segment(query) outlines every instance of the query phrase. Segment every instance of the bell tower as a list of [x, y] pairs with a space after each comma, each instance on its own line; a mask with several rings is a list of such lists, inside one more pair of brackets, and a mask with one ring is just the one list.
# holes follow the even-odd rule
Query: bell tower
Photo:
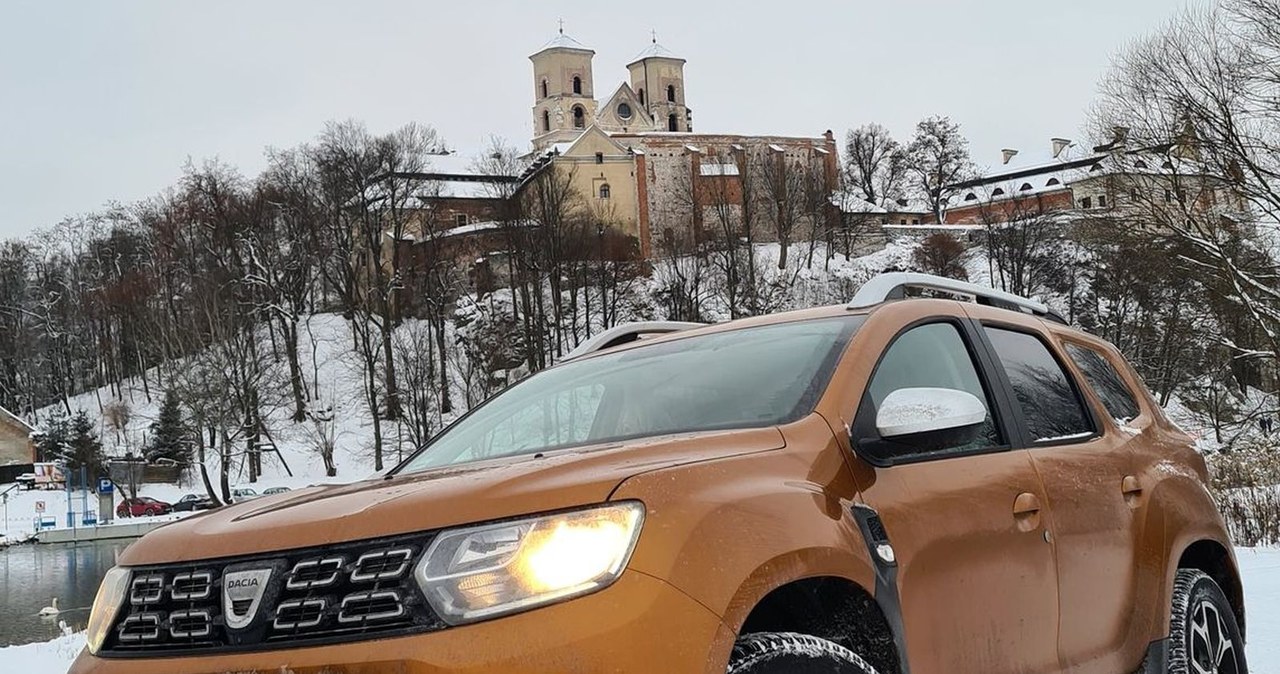
[[592, 62], [595, 52], [564, 33], [562, 21], [559, 33], [538, 51], [529, 57], [533, 65], [535, 100], [533, 108], [534, 125], [533, 144], [536, 151], [556, 143], [575, 139], [595, 121], [597, 105], [594, 96]]
[[636, 92], [642, 104], [654, 119], [655, 131], [689, 132], [693, 131], [692, 111], [687, 107], [683, 67], [687, 62], [656, 42], [656, 32], [650, 45], [634, 58], [628, 65], [632, 89]]

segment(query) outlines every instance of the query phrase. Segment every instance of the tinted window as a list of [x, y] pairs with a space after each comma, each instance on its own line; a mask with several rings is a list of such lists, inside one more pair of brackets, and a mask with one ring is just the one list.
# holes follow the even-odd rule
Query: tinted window
[[999, 432], [991, 412], [990, 400], [982, 384], [969, 351], [956, 326], [949, 323], [935, 323], [916, 327], [898, 337], [885, 353], [870, 384], [868, 392], [873, 408], [868, 411], [872, 419], [886, 397], [897, 389], [923, 387], [956, 389], [972, 394], [984, 402], [988, 415], [975, 435], [961, 436], [937, 444], [938, 438], [929, 438], [933, 446], [913, 446], [908, 443], [901, 449], [915, 453], [952, 450], [967, 451], [1002, 444]]
[[987, 327], [987, 333], [1005, 370], [1034, 441], [1059, 441], [1092, 435], [1093, 429], [1070, 379], [1044, 343], [1039, 338], [1029, 334]]
[[689, 337], [568, 362], [528, 378], [500, 394], [441, 433], [424, 451], [408, 460], [402, 470], [413, 471], [471, 461], [529, 454], [553, 449], [673, 433], [730, 428], [765, 427], [793, 421], [812, 411], [847, 340], [864, 318], [852, 317], [763, 326]]
[[1098, 396], [1111, 416], [1123, 423], [1139, 416], [1140, 409], [1134, 396], [1112, 364], [1104, 355], [1092, 349], [1074, 344], [1067, 344], [1066, 348], [1069, 355], [1084, 375], [1090, 386]]

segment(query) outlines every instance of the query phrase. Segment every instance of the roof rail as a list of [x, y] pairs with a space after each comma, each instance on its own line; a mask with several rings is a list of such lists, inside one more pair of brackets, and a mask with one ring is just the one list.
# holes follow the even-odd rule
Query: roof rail
[[563, 362], [638, 340], [645, 336], [665, 334], [706, 326], [704, 323], [669, 321], [643, 321], [623, 324], [607, 330], [592, 337], [575, 348], [560, 361]]
[[1061, 323], [1066, 324], [1066, 320], [1043, 303], [989, 287], [928, 274], [901, 272], [879, 274], [863, 284], [848, 305], [848, 309], [863, 309], [889, 300], [905, 298], [906, 288], [926, 289], [973, 297], [975, 303], [1028, 313]]

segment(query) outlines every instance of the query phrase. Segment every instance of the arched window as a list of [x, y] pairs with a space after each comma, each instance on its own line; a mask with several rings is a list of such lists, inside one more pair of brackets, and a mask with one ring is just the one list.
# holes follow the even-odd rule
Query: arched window
[[997, 187], [991, 192], [992, 196], [1000, 196], [1005, 194], [1005, 191], [1001, 188]]
[[970, 192], [965, 195], [964, 201], [968, 202], [977, 200], [978, 197], [974, 193]]
[[633, 112], [630, 105], [624, 101], [618, 104], [616, 109], [618, 117], [623, 120], [627, 120], [631, 119]]
[[1046, 184], [1046, 186], [1051, 186], [1060, 185], [1061, 181], [1055, 177], [1049, 179]]
[[674, 85], [668, 85], [667, 90], [667, 102], [676, 102], [676, 89]]
[[1024, 183], [1020, 186], [1019, 190], [1022, 191], [1029, 191], [1033, 189], [1031, 184], [1029, 183]]
[[674, 132], [679, 131], [678, 124], [678, 119], [676, 114], [673, 113], [668, 116], [668, 130]]
[[548, 82], [545, 78], [541, 82], [541, 97], [546, 99], [549, 95]]
[[573, 108], [574, 128], [581, 129], [585, 127], [585, 112], [583, 106], [576, 106]]
[[638, 98], [639, 102], [642, 106], [646, 104], [645, 91], [642, 87], [638, 91]]
[[542, 117], [543, 131], [548, 133], [551, 129], [551, 122], [549, 110], [543, 110]]
[[1135, 169], [1144, 169], [1148, 168], [1146, 163], [1141, 160], [1137, 160], [1134, 164]]
[[609, 184], [605, 183], [600, 186], [599, 191], [599, 197], [602, 199], [609, 199], [611, 195], [611, 190]]
[[578, 95], [582, 94], [582, 82], [580, 76], [574, 76], [572, 81], [572, 85], [573, 93]]

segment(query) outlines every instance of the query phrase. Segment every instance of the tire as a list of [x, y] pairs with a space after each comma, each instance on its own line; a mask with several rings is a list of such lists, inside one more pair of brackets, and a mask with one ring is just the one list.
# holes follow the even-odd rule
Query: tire
[[157, 515], [157, 511], [153, 508], [147, 508], [143, 511], [143, 515], [149, 517], [153, 517]]
[[1234, 611], [1222, 590], [1212, 578], [1198, 570], [1180, 569], [1175, 578], [1171, 611], [1168, 674], [1197, 674], [1201, 672], [1214, 672], [1218, 674], [1247, 674], [1244, 645]]
[[850, 650], [831, 641], [808, 635], [793, 633], [756, 633], [742, 636], [735, 644], [726, 674], [877, 674], [875, 669]]

